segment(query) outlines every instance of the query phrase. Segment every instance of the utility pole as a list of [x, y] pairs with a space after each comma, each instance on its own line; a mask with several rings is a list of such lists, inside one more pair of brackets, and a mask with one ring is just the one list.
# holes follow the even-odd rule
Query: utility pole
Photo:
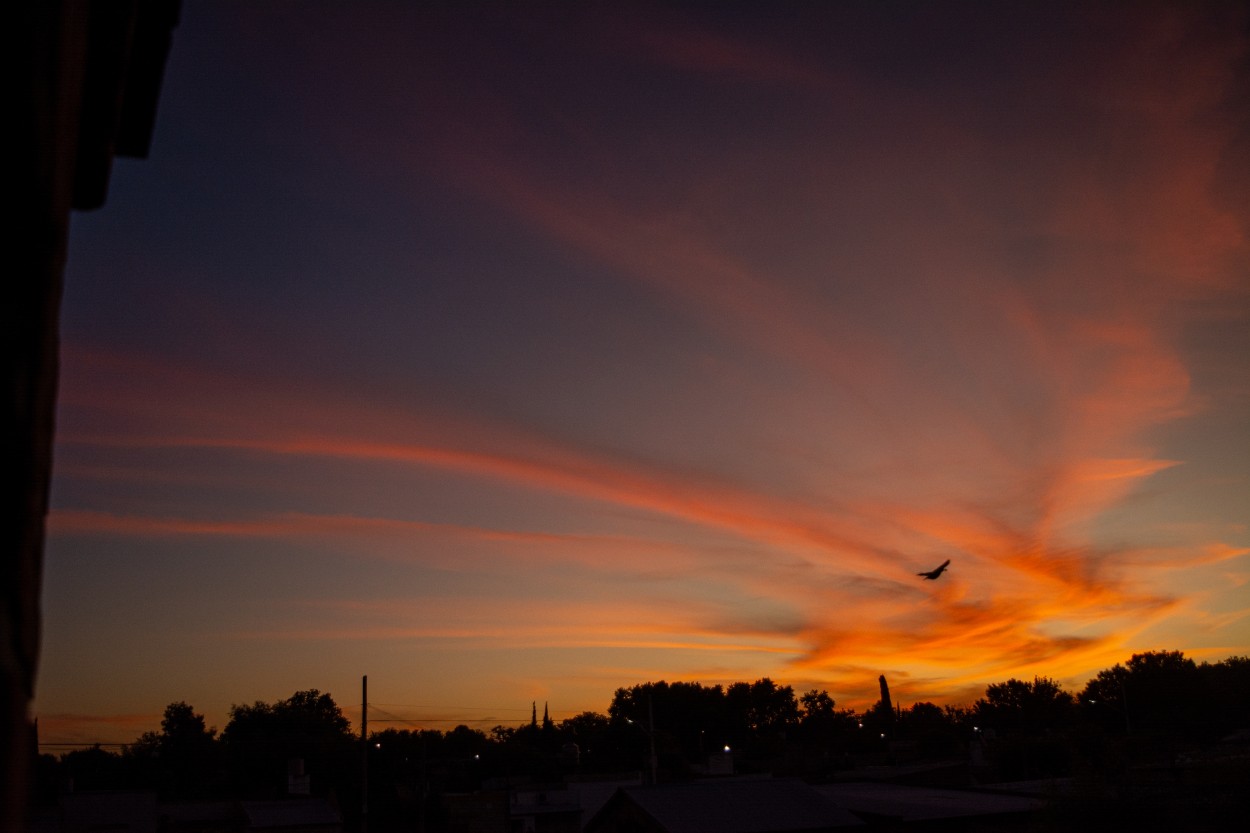
[[1124, 678], [1122, 674], [1117, 673], [1116, 677], [1121, 693], [1121, 703], [1126, 729], [1126, 736], [1131, 735], [1131, 726], [1127, 701], [1127, 696], [1124, 682]]
[[655, 728], [652, 693], [648, 692], [648, 714], [650, 750], [650, 757], [651, 779], [652, 785], [658, 784], [657, 773], [657, 759], [655, 747]]
[[360, 827], [361, 833], [367, 833], [368, 811], [368, 753], [367, 730], [367, 675], [362, 676], [361, 733], [362, 762], [361, 801], [361, 822]]

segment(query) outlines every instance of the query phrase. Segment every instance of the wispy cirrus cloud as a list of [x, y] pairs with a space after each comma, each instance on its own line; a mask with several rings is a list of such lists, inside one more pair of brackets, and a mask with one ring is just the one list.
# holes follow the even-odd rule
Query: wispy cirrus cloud
[[[481, 595], [413, 591], [397, 601], [338, 584], [312, 628], [265, 610], [232, 636], [266, 644], [465, 642], [566, 652], [603, 673], [644, 673], [680, 656], [693, 676], [752, 674], [872, 689], [884, 669], [910, 697], [952, 698], [1005, 675], [1080, 677], [1188, 617], [1217, 570], [1237, 578], [1245, 530], [1193, 511], [1188, 527], [1141, 507], [1202, 502], [1179, 487], [1212, 441], [1184, 428], [1220, 403], [1193, 348], [1194, 333], [1246, 318], [1247, 217], [1226, 190], [1242, 127], [1227, 108], [1248, 43], [1234, 12], [1167, 10], [1114, 22], [1097, 9], [1029, 16], [1016, 33], [981, 21], [858, 11], [848, 23], [813, 11], [809, 34], [780, 19], [759, 30], [725, 14], [650, 9], [548, 26], [504, 14], [471, 25], [445, 10], [400, 15], [377, 9], [329, 38], [298, 28], [292, 54], [325, 62], [255, 73], [335, 174], [300, 170], [300, 192], [325, 213], [285, 232], [307, 249], [267, 259], [287, 283], [271, 294], [205, 280], [261, 305], [251, 320], [222, 303], [196, 345], [166, 357], [140, 339], [68, 337], [53, 541], [132, 538], [157, 551], [239, 537], [333, 551], [344, 564], [384, 559], [415, 585], [436, 569], [473, 575]], [[967, 51], [916, 74], [946, 26]], [[1201, 626], [1237, 634], [1239, 613], [1212, 610]], [[350, 199], [349, 180], [370, 195], [339, 215], [324, 205]], [[953, 568], [937, 583], [913, 575], [949, 557]], [[214, 302], [190, 282], [177, 310]], [[294, 296], [307, 316], [274, 334]], [[352, 233], [334, 246], [313, 238], [341, 223]], [[151, 286], [178, 272], [167, 253]]]
[[[469, 605], [434, 605], [435, 624], [407, 626], [392, 624], [260, 632], [260, 639], [497, 639], [558, 647], [622, 647], [790, 654], [796, 673], [812, 673], [850, 662], [930, 666], [961, 675], [973, 654], [982, 675], [1028, 662], [1075, 663], [1107, 648], [1108, 637], [1077, 638], [1047, 632], [1046, 624], [1055, 617], [1092, 622], [1125, 615], [1143, 616], [1167, 607], [1169, 600], [1128, 590], [1114, 571], [1091, 571], [1082, 552], [1042, 548], [1028, 530], [1015, 530], [979, 512], [934, 508], [927, 513], [904, 506], [860, 504], [840, 513], [688, 479], [623, 461], [545, 446], [516, 448], [508, 455], [351, 438], [254, 436], [243, 437], [84, 438], [66, 440], [149, 450], [160, 447], [309, 458], [345, 459], [357, 465], [397, 465], [448, 470], [657, 514], [735, 536], [765, 549], [766, 559], [741, 554], [728, 560], [698, 541], [688, 545], [615, 536], [482, 528], [402, 519], [289, 513], [246, 519], [205, 520], [130, 516], [90, 510], [56, 509], [50, 522], [54, 535], [236, 536], [340, 539], [349, 553], [355, 541], [373, 537], [452, 536], [517, 547], [539, 563], [579, 564], [607, 575], [640, 574], [650, 570], [727, 577], [738, 599], [757, 594], [788, 601], [793, 611], [781, 628], [760, 632], [752, 613], [723, 606], [703, 608], [681, 595], [644, 602], [615, 618], [600, 600], [587, 605], [509, 612], [492, 603], [481, 626], [466, 627]], [[968, 585], [956, 578], [939, 587], [919, 614], [916, 602], [927, 597], [911, 576], [915, 561], [902, 546], [904, 542], [964, 554], [960, 566], [987, 571], [982, 591], [1015, 585], [1015, 589], [980, 602], [967, 599]], [[1151, 475], [1159, 466], [1139, 461], [1111, 461], [1084, 476], [1097, 483]], [[830, 606], [858, 626], [849, 631], [825, 626]], [[667, 606], [702, 610], [683, 622], [656, 613]], [[887, 527], [899, 530], [898, 545], [884, 547], [875, 541]], [[755, 633], [766, 641], [733, 646], [734, 633]], [[630, 635], [629, 622], [655, 622], [645, 635]], [[590, 619], [604, 624], [593, 633], [577, 623]], [[436, 564], [439, 558], [414, 554], [414, 559]], [[791, 558], [794, 569], [782, 569], [780, 556]], [[851, 579], [855, 573], [880, 583]], [[692, 633], [712, 641], [689, 641]]]

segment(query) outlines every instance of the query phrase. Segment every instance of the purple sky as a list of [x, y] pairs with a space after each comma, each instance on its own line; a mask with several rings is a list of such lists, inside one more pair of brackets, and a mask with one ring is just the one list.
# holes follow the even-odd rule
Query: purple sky
[[[63, 315], [63, 372], [44, 600], [46, 633], [37, 701], [42, 741], [127, 740], [156, 725], [165, 703], [185, 699], [221, 727], [229, 706], [317, 687], [351, 707], [365, 673], [378, 708], [431, 728], [523, 723], [532, 700], [549, 701], [553, 718], [607, 707], [615, 687], [660, 679], [723, 683], [769, 676], [798, 690], [826, 688], [843, 707], [868, 705], [884, 672], [898, 701], [970, 702], [991, 682], [1043, 673], [1074, 687], [1137, 650], [1176, 649], [1210, 661], [1250, 651], [1250, 246], [1250, 19], [1243, 4], [808, 3], [804, 4], [276, 4], [187, 2], [175, 36], [150, 160], [117, 162], [107, 207], [75, 217]], [[949, 558], [952, 568], [936, 583], [914, 576]]]

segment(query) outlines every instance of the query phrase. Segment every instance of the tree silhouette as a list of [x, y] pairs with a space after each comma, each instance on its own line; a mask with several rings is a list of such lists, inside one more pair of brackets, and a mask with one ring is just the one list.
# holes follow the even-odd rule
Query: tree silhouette
[[325, 792], [352, 782], [356, 770], [353, 738], [350, 723], [329, 694], [311, 689], [297, 692], [289, 698], [270, 704], [259, 701], [251, 705], [234, 705], [230, 711], [230, 719], [221, 735], [221, 741], [229, 757], [238, 790], [244, 794], [261, 795], [279, 794], [285, 791], [288, 761], [302, 759], [314, 793]]
[[725, 693], [720, 686], [704, 686], [696, 682], [673, 682], [659, 681], [618, 689], [609, 708], [609, 718], [617, 729], [626, 723], [628, 731], [616, 731], [627, 765], [636, 766], [638, 761], [648, 761], [650, 742], [654, 739], [656, 753], [661, 765], [667, 770], [685, 770], [687, 762], [699, 760], [709, 747], [719, 748], [731, 738], [726, 716]]
[[726, 689], [725, 696], [730, 715], [747, 728], [758, 739], [780, 735], [799, 723], [799, 709], [791, 686], [779, 686], [768, 677], [749, 683], [734, 683]]
[[[1082, 690], [1080, 709], [1056, 681], [1046, 677], [990, 684], [971, 708], [920, 703], [898, 710], [885, 695], [862, 717], [838, 707], [828, 691], [812, 689], [796, 699], [792, 689], [768, 679], [708, 687], [696, 682], [650, 682], [616, 690], [608, 715], [588, 711], [554, 724], [547, 709], [538, 726], [535, 702], [528, 720], [515, 727], [498, 726], [488, 735], [462, 725], [446, 733], [433, 730], [375, 732], [369, 745], [371, 814], [380, 829], [445, 829], [446, 819], [438, 819], [439, 793], [478, 791], [487, 777], [508, 776], [554, 781], [572, 773], [619, 772], [646, 767], [654, 738], [661, 781], [694, 777], [706, 755], [730, 743], [736, 769], [824, 779], [849, 766], [891, 760], [886, 753], [931, 760], [961, 755], [977, 726], [982, 729], [989, 761], [1002, 779], [1090, 773], [1115, 789], [1132, 787], [1141, 763], [1164, 764], [1175, 779], [1196, 749], [1246, 726], [1245, 703], [1250, 702], [1250, 659], [1236, 656], [1215, 664], [1196, 664], [1177, 651], [1135, 653], [1127, 662], [1099, 672]], [[307, 689], [277, 702], [234, 706], [219, 739], [187, 702], [168, 705], [159, 731], [142, 734], [119, 755], [96, 748], [41, 758], [40, 792], [51, 800], [70, 777], [79, 789], [156, 788], [164, 798], [275, 797], [286, 792], [288, 759], [303, 758], [314, 794], [336, 793], [345, 813], [358, 806], [360, 752], [347, 720], [329, 694]], [[1207, 768], [1202, 777], [1237, 781], [1239, 771]], [[889, 725], [902, 746], [888, 747], [877, 728]]]
[[860, 739], [859, 721], [851, 710], [837, 710], [835, 701], [827, 691], [811, 689], [799, 698], [799, 724], [794, 734], [799, 744], [797, 767], [799, 772], [821, 778], [833, 770], [849, 766], [851, 750], [856, 747]]
[[1089, 681], [1080, 696], [1083, 705], [1099, 724], [1109, 731], [1160, 739], [1200, 736], [1211, 723], [1206, 704], [1209, 699], [1205, 690], [1209, 678], [1199, 671], [1198, 666], [1179, 651], [1152, 651], [1132, 655], [1126, 664], [1101, 671]]
[[977, 719], [983, 727], [991, 727], [1000, 734], [1037, 735], [1057, 730], [1069, 722], [1074, 708], [1074, 698], [1052, 679], [1038, 676], [1031, 683], [1012, 678], [1003, 683], [993, 684], [987, 687], [985, 697], [973, 704]]
[[215, 740], [216, 730], [207, 728], [204, 717], [182, 700], [166, 706], [159, 733], [151, 732], [145, 733], [126, 749], [126, 755], [132, 762], [139, 781], [157, 789], [162, 796], [180, 798], [205, 797], [217, 789], [220, 776], [218, 746]]
[[1013, 679], [986, 687], [986, 696], [974, 703], [973, 712], [983, 731], [994, 734], [992, 745], [1002, 776], [1023, 778], [1060, 775], [1066, 772], [1070, 763], [1069, 745], [1062, 733], [1071, 725], [1075, 704], [1073, 697], [1054, 680], [1040, 676], [1029, 682]]
[[74, 750], [63, 755], [61, 759], [61, 774], [64, 781], [63, 786], [76, 790], [114, 790], [123, 789], [133, 784], [133, 771], [122, 756], [102, 749], [98, 744], [86, 749]]
[[1234, 656], [1215, 664], [1201, 663], [1198, 668], [1202, 683], [1199, 696], [1205, 700], [1200, 707], [1205, 717], [1203, 728], [1205, 737], [1219, 738], [1247, 726], [1246, 704], [1250, 702], [1250, 658], [1243, 656]]
[[613, 722], [609, 717], [595, 712], [585, 711], [562, 721], [557, 728], [563, 743], [572, 743], [577, 745], [579, 756], [579, 769], [589, 772], [606, 772], [617, 771], [630, 765], [623, 754], [623, 748], [627, 745], [632, 748], [625, 739], [626, 732], [620, 725], [620, 721]]
[[827, 691], [812, 689], [800, 696], [800, 722], [804, 724], [823, 721], [831, 718], [836, 712], [836, 703]]
[[942, 758], [957, 755], [962, 751], [963, 743], [959, 727], [953, 717], [952, 713], [930, 702], [918, 702], [901, 712], [897, 727], [897, 731], [902, 738], [915, 742], [919, 755], [923, 758]]

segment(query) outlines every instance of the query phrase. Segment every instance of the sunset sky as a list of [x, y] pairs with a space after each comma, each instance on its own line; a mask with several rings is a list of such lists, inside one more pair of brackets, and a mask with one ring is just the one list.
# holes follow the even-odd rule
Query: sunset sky
[[[1210, 662], [1250, 652], [1250, 22], [1245, 4], [868, 3], [492, 4], [187, 2], [173, 41], [150, 160], [118, 160], [106, 207], [74, 218], [62, 320], [62, 376], [44, 593], [44, 643], [36, 706], [42, 742], [125, 742], [158, 725], [165, 704], [184, 699], [222, 728], [229, 706], [320, 688], [358, 717], [363, 673], [382, 728], [518, 725], [546, 701], [554, 718], [607, 708], [615, 688], [656, 679], [725, 683], [768, 677], [801, 691], [826, 688], [842, 708], [869, 706], [884, 672], [897, 702], [970, 703], [992, 682], [1047, 674], [1074, 688], [1137, 650], [1170, 649]], [[951, 558], [940, 581], [916, 577]]]

